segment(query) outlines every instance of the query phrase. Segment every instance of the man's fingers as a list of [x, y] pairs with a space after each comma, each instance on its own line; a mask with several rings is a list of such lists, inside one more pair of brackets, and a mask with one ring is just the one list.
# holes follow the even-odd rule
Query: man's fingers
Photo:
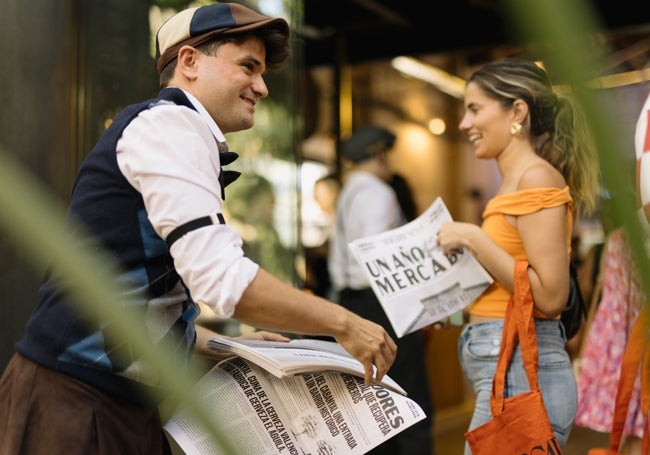
[[389, 349], [391, 357], [392, 355], [393, 360], [396, 355], [398, 350], [397, 345], [393, 339], [387, 334], [386, 333], [385, 338], [386, 345]]
[[387, 374], [395, 358], [397, 351], [397, 347], [395, 343], [389, 338], [388, 342], [381, 346], [380, 355], [376, 357], [375, 361], [376, 373], [376, 380], [379, 381]]
[[367, 386], [371, 385], [371, 384], [374, 380], [374, 368], [373, 364], [369, 364], [371, 365], [364, 365], [365, 374], [364, 377], [364, 384]]

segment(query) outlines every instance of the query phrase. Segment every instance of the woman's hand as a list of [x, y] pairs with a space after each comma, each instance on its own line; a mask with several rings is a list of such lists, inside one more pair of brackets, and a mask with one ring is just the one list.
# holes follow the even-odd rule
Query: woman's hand
[[451, 327], [450, 317], [446, 317], [444, 318], [439, 320], [435, 322], [431, 325], [431, 329], [437, 331], [448, 329]]
[[472, 247], [472, 240], [475, 234], [480, 228], [479, 226], [469, 223], [449, 221], [442, 224], [437, 234], [437, 243], [441, 248], [444, 254], [448, 256], [458, 254], [460, 249], [466, 249], [476, 257], [476, 252]]

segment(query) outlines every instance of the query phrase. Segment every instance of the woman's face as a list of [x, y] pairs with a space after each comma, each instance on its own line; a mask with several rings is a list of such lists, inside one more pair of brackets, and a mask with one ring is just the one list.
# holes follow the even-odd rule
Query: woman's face
[[512, 139], [510, 129], [514, 119], [513, 109], [505, 109], [498, 100], [487, 95], [485, 91], [476, 84], [471, 82], [466, 86], [465, 97], [465, 112], [459, 126], [460, 131], [467, 136], [477, 157], [485, 159], [496, 158], [506, 147]]

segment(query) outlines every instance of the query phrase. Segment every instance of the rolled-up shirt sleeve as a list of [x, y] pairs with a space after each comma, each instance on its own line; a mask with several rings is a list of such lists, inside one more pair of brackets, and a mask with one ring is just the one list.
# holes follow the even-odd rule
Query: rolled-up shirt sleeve
[[[220, 162], [216, 138], [205, 118], [195, 110], [175, 105], [162, 105], [141, 112], [127, 127], [117, 145], [117, 160], [123, 175], [142, 196], [149, 220], [159, 236], [164, 239], [177, 227], [189, 221], [222, 212], [221, 188], [219, 182]], [[241, 238], [235, 230], [226, 224], [216, 224], [194, 230], [184, 235], [173, 244], [170, 251], [177, 271], [190, 292], [192, 299], [206, 304], [221, 316], [230, 318], [243, 293], [255, 276], [259, 266], [244, 256]]]

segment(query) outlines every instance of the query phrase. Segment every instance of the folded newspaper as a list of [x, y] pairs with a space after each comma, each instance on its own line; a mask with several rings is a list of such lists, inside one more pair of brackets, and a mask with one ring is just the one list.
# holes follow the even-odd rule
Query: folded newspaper
[[323, 369], [307, 373], [300, 373], [279, 377], [244, 357], [234, 356], [217, 364], [197, 384], [196, 389], [209, 408], [213, 427], [218, 429], [220, 437], [216, 441], [191, 412], [181, 406], [165, 424], [164, 429], [171, 438], [172, 444], [187, 455], [208, 455], [235, 454], [239, 455], [308, 454], [364, 454], [424, 418], [425, 414], [418, 404], [404, 395], [377, 383], [365, 386], [361, 375]]
[[[332, 370], [364, 377], [364, 366], [354, 358], [337, 342], [315, 339], [293, 339], [288, 342], [236, 339], [224, 337], [215, 337], [208, 341], [209, 348], [218, 352], [229, 353], [243, 357], [251, 361], [280, 378], [291, 374]], [[382, 378], [381, 385], [404, 395], [408, 394], [403, 388], [387, 375]]]
[[379, 234], [355, 240], [348, 245], [362, 267], [396, 334], [400, 337], [436, 322], [461, 310], [481, 295], [493, 281], [492, 277], [470, 253], [462, 249], [452, 256], [445, 256], [436, 242], [437, 233], [441, 225], [452, 218], [442, 199], [438, 197], [422, 215], [405, 225]]

